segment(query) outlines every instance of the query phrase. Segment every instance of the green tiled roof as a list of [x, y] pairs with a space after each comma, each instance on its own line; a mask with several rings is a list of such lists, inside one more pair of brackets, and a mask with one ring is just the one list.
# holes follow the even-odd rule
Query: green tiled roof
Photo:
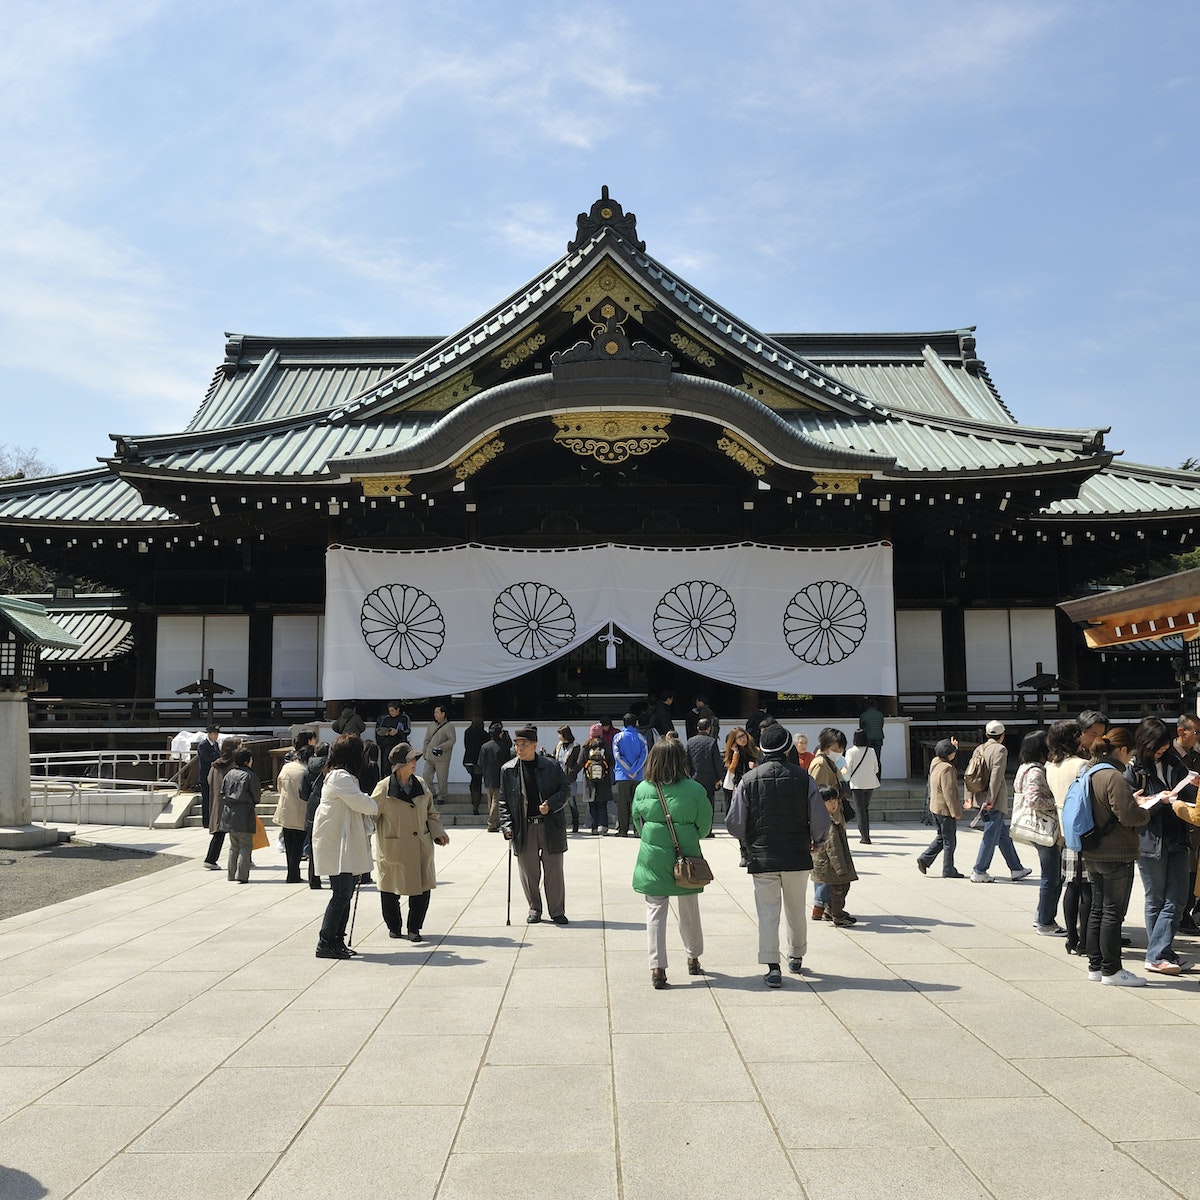
[[0, 615], [29, 641], [59, 649], [74, 649], [80, 645], [79, 641], [68, 634], [53, 620], [47, 615], [47, 610], [38, 604], [10, 596], [0, 596]]

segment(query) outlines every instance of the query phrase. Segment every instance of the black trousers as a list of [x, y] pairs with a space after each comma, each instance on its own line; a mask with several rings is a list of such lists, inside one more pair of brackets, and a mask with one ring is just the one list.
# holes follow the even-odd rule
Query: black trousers
[[[404, 929], [401, 909], [401, 899], [399, 895], [381, 890], [380, 895], [382, 914], [389, 931], [399, 933]], [[430, 903], [431, 889], [422, 893], [409, 896], [408, 933], [419, 933], [423, 925]]]
[[298, 883], [303, 882], [300, 866], [305, 838], [304, 830], [284, 828], [282, 834], [287, 865], [286, 883]]

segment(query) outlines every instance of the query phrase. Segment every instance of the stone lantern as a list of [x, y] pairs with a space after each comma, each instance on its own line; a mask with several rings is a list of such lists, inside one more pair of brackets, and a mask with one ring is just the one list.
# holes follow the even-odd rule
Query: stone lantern
[[11, 849], [33, 848], [58, 842], [58, 830], [31, 824], [30, 761], [27, 698], [29, 693], [45, 689], [45, 683], [37, 677], [40, 647], [72, 649], [80, 644], [51, 620], [43, 606], [9, 596], [0, 596], [0, 848]]

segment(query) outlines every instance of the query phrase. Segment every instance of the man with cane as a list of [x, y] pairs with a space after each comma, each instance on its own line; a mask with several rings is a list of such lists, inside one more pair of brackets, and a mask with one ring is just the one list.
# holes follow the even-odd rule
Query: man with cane
[[[566, 815], [569, 791], [563, 771], [555, 760], [537, 752], [538, 733], [536, 727], [526, 726], [514, 732], [515, 758], [501, 767], [500, 778], [501, 829], [505, 838], [512, 841], [520, 879], [529, 907], [527, 924], [541, 922], [543, 910], [541, 880], [545, 876], [545, 907], [551, 920], [557, 925], [566, 926], [563, 857], [567, 848]], [[510, 858], [510, 898], [511, 894], [511, 862]]]

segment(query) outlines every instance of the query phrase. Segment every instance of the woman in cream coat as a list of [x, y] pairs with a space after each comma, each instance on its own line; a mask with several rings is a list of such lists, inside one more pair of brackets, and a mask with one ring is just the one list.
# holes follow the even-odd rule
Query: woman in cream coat
[[421, 930], [429, 906], [431, 891], [436, 885], [434, 845], [449, 845], [449, 838], [438, 814], [432, 794], [415, 771], [420, 754], [407, 743], [399, 743], [389, 753], [391, 771], [375, 788], [373, 795], [379, 809], [375, 832], [378, 869], [378, 883], [383, 917], [391, 938], [404, 937], [400, 896], [409, 896], [408, 940], [422, 942]]
[[342, 735], [335, 742], [328, 756], [320, 802], [315, 816], [312, 835], [312, 859], [316, 876], [329, 876], [332, 893], [320, 931], [316, 957], [342, 959], [353, 957], [355, 953], [346, 946], [345, 937], [356, 880], [371, 871], [370, 818], [377, 814], [377, 802], [360, 791], [357, 777], [363, 766], [363, 743], [356, 735]]

